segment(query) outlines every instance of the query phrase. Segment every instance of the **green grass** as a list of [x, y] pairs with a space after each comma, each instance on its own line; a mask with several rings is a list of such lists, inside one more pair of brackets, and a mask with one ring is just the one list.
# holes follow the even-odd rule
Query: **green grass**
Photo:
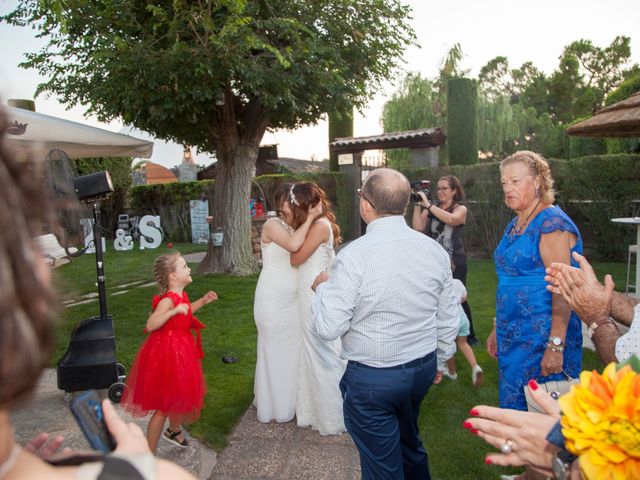
[[[235, 277], [220, 275], [194, 275], [194, 282], [187, 290], [193, 301], [211, 288], [218, 293], [220, 300], [201, 309], [196, 316], [208, 327], [203, 332], [205, 357], [203, 366], [209, 391], [200, 420], [190, 427], [190, 432], [219, 451], [226, 445], [226, 438], [252, 401], [256, 350], [256, 331], [252, 313], [254, 293], [257, 276]], [[439, 479], [464, 479], [495, 478], [500, 474], [517, 471], [484, 465], [484, 456], [492, 448], [461, 426], [469, 411], [476, 404], [497, 404], [497, 366], [482, 347], [475, 347], [474, 351], [485, 372], [485, 385], [477, 390], [471, 384], [470, 369], [460, 354], [457, 362], [459, 377], [455, 383], [446, 378], [440, 385], [432, 387], [424, 401], [420, 419], [420, 428], [428, 450], [433, 477]], [[138, 281], [152, 281], [151, 271], [154, 257], [168, 250], [163, 246], [155, 250], [124, 252], [108, 251], [105, 255], [108, 312], [113, 316], [118, 349], [118, 360], [128, 368], [144, 338], [143, 330], [153, 296], [157, 291], [155, 287], [135, 288], [122, 295], [111, 296], [117, 285]], [[493, 263], [489, 260], [469, 261], [468, 290], [477, 336], [484, 342], [490, 331], [495, 309], [496, 278]], [[94, 256], [85, 256], [55, 270], [55, 282], [67, 298], [96, 291]], [[71, 329], [78, 321], [98, 314], [98, 303], [94, 302], [62, 310], [55, 361], [63, 354], [67, 346]], [[625, 264], [595, 264], [597, 274], [612, 273], [618, 290], [624, 290]], [[594, 352], [584, 351], [584, 369], [601, 369], [601, 365]], [[202, 250], [202, 246], [182, 244], [173, 247], [184, 253]], [[225, 355], [237, 356], [239, 363], [223, 364], [220, 358]]]

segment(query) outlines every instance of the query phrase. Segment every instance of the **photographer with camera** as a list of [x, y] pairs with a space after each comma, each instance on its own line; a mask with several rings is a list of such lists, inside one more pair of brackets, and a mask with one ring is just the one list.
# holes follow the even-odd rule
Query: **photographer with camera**
[[[429, 187], [432, 183], [424, 180], [411, 183], [413, 192], [410, 199], [414, 204], [412, 219], [412, 228], [428, 235], [442, 245], [449, 255], [451, 260], [453, 278], [458, 279], [466, 286], [467, 267], [463, 236], [463, 229], [467, 216], [468, 208], [460, 203], [464, 198], [464, 192], [460, 180], [452, 175], [440, 177], [437, 183], [437, 191], [438, 203], [434, 204]], [[473, 326], [471, 311], [467, 301], [461, 304], [470, 322], [470, 333], [467, 340], [470, 345], [478, 343]]]

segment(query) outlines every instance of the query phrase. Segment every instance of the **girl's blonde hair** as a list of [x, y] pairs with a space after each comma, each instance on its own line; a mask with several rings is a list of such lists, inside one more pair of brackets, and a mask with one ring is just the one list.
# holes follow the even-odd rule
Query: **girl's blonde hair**
[[181, 256], [180, 252], [174, 252], [163, 254], [155, 259], [153, 272], [154, 274], [154, 279], [163, 293], [169, 290], [168, 279], [169, 275], [174, 272], [176, 268], [175, 264]]

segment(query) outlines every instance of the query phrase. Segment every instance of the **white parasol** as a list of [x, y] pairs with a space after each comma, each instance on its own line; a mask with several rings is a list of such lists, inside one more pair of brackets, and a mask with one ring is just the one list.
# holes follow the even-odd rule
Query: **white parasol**
[[39, 150], [46, 154], [55, 149], [64, 151], [70, 159], [93, 157], [137, 157], [147, 158], [151, 157], [153, 149], [153, 142], [117, 133], [71, 121], [18, 108], [8, 107], [3, 107], [8, 118], [9, 122], [6, 139], [9, 145], [20, 150]]

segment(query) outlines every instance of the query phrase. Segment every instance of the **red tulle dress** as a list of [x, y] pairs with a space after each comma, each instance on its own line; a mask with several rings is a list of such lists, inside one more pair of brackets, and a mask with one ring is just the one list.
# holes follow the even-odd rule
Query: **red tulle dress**
[[184, 421], [192, 421], [198, 418], [202, 408], [206, 387], [201, 362], [203, 355], [200, 331], [205, 326], [192, 315], [190, 303], [186, 292], [181, 295], [169, 291], [162, 295], [153, 297], [152, 307], [154, 311], [159, 302], [166, 297], [170, 298], [175, 307], [182, 303], [189, 305], [188, 313], [174, 315], [160, 328], [151, 332], [139, 351], [127, 379], [127, 387], [123, 393], [122, 405], [124, 409], [137, 416], [143, 416], [156, 409], [166, 415], [174, 415]]

